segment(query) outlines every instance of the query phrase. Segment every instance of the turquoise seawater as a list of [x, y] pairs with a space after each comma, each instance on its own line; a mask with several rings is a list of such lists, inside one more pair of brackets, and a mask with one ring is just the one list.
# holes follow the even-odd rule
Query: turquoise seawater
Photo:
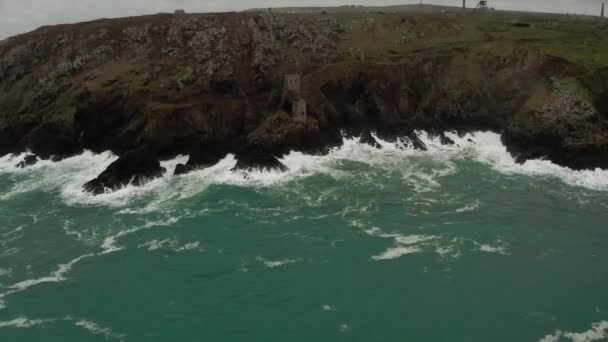
[[[0, 341], [547, 341], [599, 341], [608, 339], [608, 171], [575, 172], [540, 160], [516, 166], [494, 133], [480, 133], [457, 139], [458, 146], [444, 147], [426, 136], [429, 152], [420, 152], [383, 142], [384, 150], [375, 150], [351, 140], [328, 156], [316, 157], [292, 153], [284, 159], [289, 173], [232, 173], [232, 156], [212, 168], [177, 177], [168, 175], [139, 188], [129, 187], [112, 194], [94, 197], [81, 192], [80, 187], [116, 158], [109, 154], [95, 155], [88, 153], [57, 163], [43, 162], [27, 170], [17, 170], [14, 165], [19, 158], [0, 158]], [[185, 158], [164, 162], [169, 168]]]

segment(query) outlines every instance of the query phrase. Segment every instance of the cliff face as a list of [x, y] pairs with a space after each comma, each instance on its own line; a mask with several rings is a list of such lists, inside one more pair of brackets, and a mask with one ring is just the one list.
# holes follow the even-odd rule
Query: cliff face
[[[88, 149], [99, 151], [110, 149], [122, 156], [137, 149], [153, 160], [188, 153], [191, 161], [180, 172], [211, 163], [231, 151], [242, 157], [242, 167], [270, 164], [268, 156], [279, 155], [293, 149], [319, 153], [341, 141], [340, 129], [362, 134], [372, 130], [387, 138], [407, 137], [415, 142], [415, 128], [434, 131], [490, 129], [504, 133], [505, 144], [522, 159], [544, 157], [573, 168], [608, 167], [608, 32], [596, 22], [556, 17], [518, 17], [500, 14], [309, 14], [303, 15], [254, 13], [246, 14], [188, 15], [160, 15], [48, 27], [0, 43], [0, 155], [29, 149], [41, 158], [61, 158]], [[299, 75], [299, 89], [285, 91], [285, 75]], [[296, 101], [306, 116], [292, 114]]]

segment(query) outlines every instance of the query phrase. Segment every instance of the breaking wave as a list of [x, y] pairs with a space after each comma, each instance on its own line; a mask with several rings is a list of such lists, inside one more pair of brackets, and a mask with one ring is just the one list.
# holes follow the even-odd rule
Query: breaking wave
[[[425, 151], [416, 150], [405, 144], [377, 139], [383, 149], [377, 149], [362, 143], [356, 138], [346, 139], [341, 147], [332, 149], [329, 154], [322, 156], [293, 152], [285, 156], [280, 161], [288, 167], [288, 172], [264, 171], [230, 171], [236, 164], [235, 156], [229, 155], [214, 166], [179, 176], [172, 175], [175, 165], [187, 161], [186, 155], [161, 163], [168, 171], [165, 176], [138, 187], [130, 185], [112, 193], [94, 196], [81, 190], [84, 183], [94, 178], [118, 157], [108, 152], [100, 154], [89, 152], [59, 162], [43, 161], [25, 169], [19, 169], [14, 166], [26, 156], [0, 157], [0, 174], [10, 174], [14, 180], [7, 190], [0, 192], [0, 201], [9, 199], [20, 194], [36, 190], [56, 191], [68, 205], [102, 205], [114, 207], [124, 207], [135, 199], [148, 198], [149, 205], [141, 211], [153, 211], [166, 204], [178, 200], [192, 197], [213, 185], [219, 184], [252, 187], [267, 187], [285, 183], [317, 174], [324, 174], [338, 179], [349, 174], [340, 167], [345, 161], [358, 162], [386, 169], [397, 170], [404, 173], [403, 181], [411, 185], [417, 193], [434, 190], [440, 186], [439, 179], [457, 172], [457, 167], [451, 161], [467, 159], [483, 163], [504, 174], [557, 178], [570, 185], [598, 191], [608, 191], [608, 170], [589, 170], [577, 171], [562, 167], [545, 160], [531, 160], [518, 165], [502, 143], [499, 134], [488, 132], [480, 132], [459, 136], [453, 133], [445, 134], [456, 143], [452, 145], [442, 145], [437, 137], [433, 137], [424, 132], [418, 132], [422, 140], [429, 148]], [[437, 165], [429, 171], [421, 171], [403, 162], [412, 158], [434, 161]], [[476, 209], [474, 205], [460, 209], [467, 211]]]
[[600, 321], [592, 324], [591, 329], [580, 333], [574, 332], [569, 332], [558, 330], [553, 334], [549, 334], [540, 339], [539, 342], [555, 342], [562, 341], [566, 339], [575, 342], [583, 342], [600, 341], [604, 340], [608, 338], [608, 321]]

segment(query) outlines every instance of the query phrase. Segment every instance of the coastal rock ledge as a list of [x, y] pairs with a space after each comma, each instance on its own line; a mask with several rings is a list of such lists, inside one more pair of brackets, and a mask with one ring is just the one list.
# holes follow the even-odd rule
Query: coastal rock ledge
[[[455, 9], [445, 13], [406, 11], [367, 13], [290, 13], [258, 11], [218, 14], [164, 14], [44, 27], [0, 42], [0, 155], [31, 152], [19, 167], [28, 167], [40, 160], [59, 160], [88, 150], [99, 152], [110, 150], [120, 158], [83, 188], [97, 195], [128, 184], [139, 185], [169, 172], [181, 174], [213, 165], [230, 153], [237, 157], [236, 169], [287, 170], [279, 159], [291, 150], [321, 154], [342, 143], [343, 134], [361, 136], [365, 144], [382, 149], [375, 136], [388, 140], [405, 139], [417, 148], [425, 148], [414, 132], [422, 129], [439, 136], [444, 144], [453, 143], [441, 133], [451, 129], [462, 133], [486, 129], [502, 134], [504, 144], [520, 163], [533, 158], [546, 158], [558, 164], [575, 169], [608, 168], [608, 30], [593, 19], [573, 19], [566, 16], [463, 12]], [[159, 162], [179, 155], [190, 155], [189, 161], [173, 170], [164, 170]]]

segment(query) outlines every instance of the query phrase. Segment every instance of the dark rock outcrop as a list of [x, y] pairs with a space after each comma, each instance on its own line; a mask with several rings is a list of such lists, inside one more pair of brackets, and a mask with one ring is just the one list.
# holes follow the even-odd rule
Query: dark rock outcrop
[[140, 150], [130, 151], [111, 164], [95, 179], [83, 185], [85, 190], [94, 194], [100, 194], [104, 193], [108, 190], [112, 191], [129, 184], [138, 185], [144, 184], [152, 179], [162, 177], [166, 170], [161, 166], [155, 155], [148, 150], [144, 149], [138, 149]]
[[217, 146], [209, 145], [205, 146], [201, 146], [194, 151], [190, 154], [189, 159], [186, 164], [178, 164], [175, 169], [174, 174], [179, 175], [184, 174], [197, 169], [212, 166], [216, 164], [225, 157], [227, 153], [217, 149]]
[[240, 170], [250, 170], [255, 169], [267, 171], [281, 171], [283, 172], [289, 169], [283, 164], [272, 154], [256, 146], [249, 146], [236, 153], [237, 164], [233, 169], [233, 171]]
[[382, 145], [374, 138], [369, 130], [367, 130], [362, 133], [360, 138], [360, 142], [368, 145], [378, 149], [382, 149]]
[[39, 159], [36, 155], [32, 154], [27, 154], [24, 159], [15, 166], [18, 168], [24, 168], [35, 165], [39, 160]]

